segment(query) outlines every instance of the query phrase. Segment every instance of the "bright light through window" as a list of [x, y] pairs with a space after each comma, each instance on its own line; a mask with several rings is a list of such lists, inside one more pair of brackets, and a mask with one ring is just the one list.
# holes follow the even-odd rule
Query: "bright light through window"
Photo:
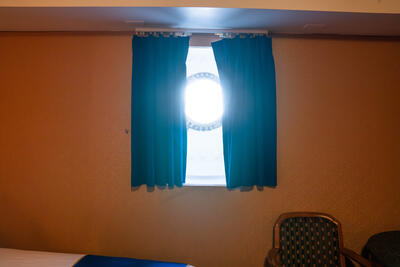
[[223, 106], [222, 91], [219, 83], [211, 79], [202, 78], [189, 81], [185, 91], [185, 108], [186, 116], [196, 123], [207, 124], [220, 120], [223, 112]]
[[186, 64], [187, 68], [187, 85], [185, 89], [185, 111], [188, 129], [187, 134], [187, 162], [186, 185], [226, 185], [225, 177], [223, 153], [221, 118], [223, 114], [223, 91], [219, 83], [218, 73], [212, 49], [211, 47], [190, 47]]

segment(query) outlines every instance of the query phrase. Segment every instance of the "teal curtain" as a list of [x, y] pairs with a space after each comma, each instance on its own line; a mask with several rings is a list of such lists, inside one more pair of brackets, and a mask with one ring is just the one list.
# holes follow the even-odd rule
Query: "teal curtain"
[[224, 114], [222, 120], [225, 171], [228, 188], [260, 186], [276, 186], [277, 182], [276, 141], [276, 94], [275, 71], [271, 39], [266, 36], [242, 35], [233, 38], [226, 38], [220, 41], [212, 43], [214, 53], [224, 94]]
[[161, 34], [155, 34], [144, 37], [134, 35], [132, 42], [133, 56], [132, 79], [131, 154], [131, 184], [133, 188], [144, 184], [150, 187], [158, 186], [166, 187], [182, 186], [185, 180], [186, 168], [186, 146], [187, 136], [184, 109], [184, 96], [183, 92], [186, 79], [186, 60], [189, 44], [189, 37], [165, 36]]

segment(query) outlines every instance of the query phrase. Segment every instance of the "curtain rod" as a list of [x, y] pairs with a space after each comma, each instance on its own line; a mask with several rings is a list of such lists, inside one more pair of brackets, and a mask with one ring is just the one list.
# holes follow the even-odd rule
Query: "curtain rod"
[[215, 34], [234, 33], [265, 34], [269, 35], [267, 34], [271, 33], [268, 30], [264, 29], [201, 29], [179, 28], [162, 28], [142, 27], [138, 27], [133, 30], [136, 32], [174, 32], [179, 33], [194, 34], [198, 33], [199, 34]]

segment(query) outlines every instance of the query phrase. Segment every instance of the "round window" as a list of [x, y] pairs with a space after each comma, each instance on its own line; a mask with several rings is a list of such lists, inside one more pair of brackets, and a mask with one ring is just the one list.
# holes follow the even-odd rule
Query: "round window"
[[215, 129], [221, 126], [221, 119], [223, 112], [223, 102], [222, 89], [220, 85], [218, 77], [213, 74], [205, 72], [197, 73], [187, 78], [187, 84], [185, 90], [185, 110], [187, 121], [187, 127], [199, 131], [206, 131]]

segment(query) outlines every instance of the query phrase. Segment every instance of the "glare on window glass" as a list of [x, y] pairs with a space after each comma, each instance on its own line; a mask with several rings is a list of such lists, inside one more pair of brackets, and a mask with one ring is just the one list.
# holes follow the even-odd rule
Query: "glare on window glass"
[[187, 83], [189, 84], [186, 86], [185, 95], [185, 110], [186, 116], [192, 120], [197, 123], [204, 124], [210, 123], [218, 120], [221, 118], [223, 111], [223, 106], [222, 91], [219, 83], [210, 79], [198, 79]]

